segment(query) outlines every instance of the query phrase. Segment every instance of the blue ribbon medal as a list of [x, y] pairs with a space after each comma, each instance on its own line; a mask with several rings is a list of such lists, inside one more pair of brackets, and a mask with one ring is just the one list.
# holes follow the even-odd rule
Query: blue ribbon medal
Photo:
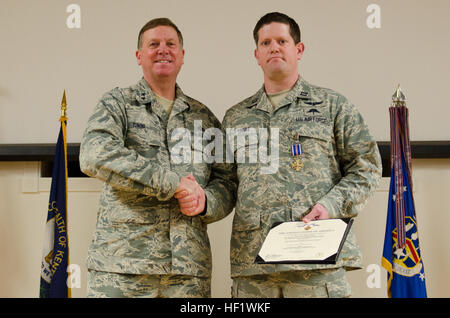
[[303, 151], [302, 144], [293, 144], [291, 147], [291, 154], [295, 159], [294, 158], [294, 162], [291, 163], [291, 166], [294, 170], [299, 171], [303, 168], [304, 164], [301, 162], [300, 157], [303, 153]]

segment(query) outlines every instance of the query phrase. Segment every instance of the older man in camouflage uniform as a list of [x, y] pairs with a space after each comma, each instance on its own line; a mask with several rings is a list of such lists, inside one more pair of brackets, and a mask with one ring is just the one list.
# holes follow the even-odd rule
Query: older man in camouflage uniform
[[[361, 254], [352, 230], [348, 235], [336, 265], [310, 264], [255, 264], [255, 258], [272, 225], [277, 222], [302, 220], [306, 222], [319, 219], [356, 217], [369, 195], [374, 191], [381, 175], [381, 162], [377, 146], [357, 109], [342, 95], [332, 90], [312, 85], [299, 76], [297, 64], [303, 54], [304, 46], [300, 41], [300, 31], [296, 21], [281, 13], [269, 13], [260, 19], [254, 30], [256, 46], [255, 56], [264, 73], [264, 86], [255, 94], [228, 110], [223, 121], [223, 128], [242, 128], [244, 132], [252, 128], [279, 129], [279, 158], [277, 171], [273, 173], [262, 173], [262, 169], [268, 166], [262, 162], [250, 163], [252, 158], [247, 158], [245, 163], [237, 162], [238, 191], [231, 243], [231, 267], [233, 282], [232, 297], [348, 297], [352, 293], [345, 276], [346, 270], [362, 268]], [[235, 161], [239, 152], [245, 150], [248, 156], [257, 141], [249, 139], [235, 151]], [[291, 145], [302, 144], [303, 153], [299, 155], [300, 165], [293, 165], [296, 160], [291, 152]]]
[[183, 93], [176, 83], [176, 77], [183, 63], [184, 54], [182, 36], [177, 27], [168, 18], [153, 19], [141, 29], [136, 55], [138, 63], [142, 68], [144, 76], [136, 85], [125, 88], [116, 88], [105, 94], [96, 107], [83, 137], [80, 154], [81, 171], [105, 181], [102, 189], [96, 229], [88, 254], [88, 297], [210, 297], [211, 254], [207, 231], [207, 224], [218, 220], [230, 213], [234, 206], [236, 185], [229, 176], [231, 172], [224, 164], [208, 164], [202, 159], [203, 150], [202, 143], [195, 143], [188, 153], [202, 160], [196, 161], [173, 160], [178, 140], [173, 139], [175, 129], [183, 129], [189, 137], [202, 138], [202, 132], [210, 128], [220, 129], [220, 123], [208, 108]]

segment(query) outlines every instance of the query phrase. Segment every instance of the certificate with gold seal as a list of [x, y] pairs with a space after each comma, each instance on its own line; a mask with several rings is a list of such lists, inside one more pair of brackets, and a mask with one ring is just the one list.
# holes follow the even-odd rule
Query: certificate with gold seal
[[256, 258], [255, 263], [266, 264], [335, 264], [337, 260], [353, 221], [350, 217], [342, 219], [332, 219], [311, 221], [307, 223], [299, 221], [277, 223], [270, 230]]

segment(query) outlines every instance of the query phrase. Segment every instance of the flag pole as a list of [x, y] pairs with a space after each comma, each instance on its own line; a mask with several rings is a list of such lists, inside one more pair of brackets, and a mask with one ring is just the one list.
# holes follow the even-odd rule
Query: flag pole
[[70, 282], [68, 269], [70, 264], [69, 257], [69, 245], [67, 215], [67, 196], [68, 190], [67, 149], [66, 134], [67, 110], [66, 95], [64, 91], [61, 103], [61, 114], [59, 121], [61, 124], [56, 145], [49, 200], [45, 230], [41, 268], [41, 274], [39, 294], [39, 298], [62, 298], [71, 297], [71, 288], [68, 286]]
[[424, 268], [419, 246], [418, 231], [412, 184], [412, 161], [408, 118], [409, 114], [405, 97], [399, 85], [392, 96], [392, 103], [389, 109], [391, 134], [391, 180], [388, 198], [388, 211], [387, 215], [385, 239], [383, 250], [382, 265], [388, 272], [388, 297], [427, 297], [426, 290]]
[[[61, 115], [60, 120], [63, 134], [64, 154], [65, 165], [65, 169], [66, 203], [65, 201], [66, 207], [66, 220], [67, 232], [69, 227], [68, 222], [68, 178], [67, 145], [67, 138], [66, 127], [68, 118], [67, 117], [67, 110], [66, 93], [64, 88], [61, 104]], [[71, 288], [69, 287], [70, 275], [71, 274], [69, 270], [67, 270], [67, 290], [68, 298], [71, 298]], [[70, 255], [69, 244], [67, 244], [67, 256], [68, 261], [67, 263], [70, 267]], [[67, 235], [67, 242], [69, 242], [68, 233]]]

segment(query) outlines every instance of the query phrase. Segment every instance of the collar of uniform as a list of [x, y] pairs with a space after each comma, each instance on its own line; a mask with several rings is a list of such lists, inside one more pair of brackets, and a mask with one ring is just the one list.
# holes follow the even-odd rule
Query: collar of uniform
[[[292, 92], [293, 93], [292, 98], [296, 97], [297, 99], [306, 100], [314, 102], [320, 102], [321, 100], [316, 95], [313, 90], [313, 86], [301, 77], [299, 77], [299, 79]], [[290, 96], [288, 95], [286, 99]]]
[[[288, 104], [297, 104], [295, 103], [298, 99], [307, 100], [311, 100], [316, 101], [317, 98], [312, 94], [311, 89], [311, 85], [307, 82], [299, 75], [299, 78], [294, 86], [286, 96], [278, 108], [279, 108]], [[250, 101], [247, 106], [249, 108], [256, 106], [256, 108], [267, 112], [271, 112], [273, 108], [266, 94], [264, 84]]]
[[[157, 101], [156, 97], [152, 90], [149, 86], [147, 82], [143, 76], [142, 79], [137, 83], [136, 100], [141, 104], [149, 104], [153, 111], [153, 107]], [[173, 112], [179, 113], [185, 110], [190, 108], [188, 101], [188, 99], [179, 86], [176, 83], [175, 88], [175, 93], [176, 99], [175, 97], [174, 105], [172, 111]]]
[[150, 103], [153, 104], [156, 100], [156, 98], [144, 77], [142, 77], [140, 81], [139, 81], [137, 85], [136, 96], [136, 100], [141, 104], [146, 104]]
[[256, 93], [247, 106], [249, 108], [256, 106], [256, 110], [257, 109], [270, 113], [271, 112], [273, 108], [265, 92], [264, 84], [261, 89]]
[[314, 100], [314, 102], [317, 98], [312, 93], [311, 89], [311, 85], [300, 76], [299, 77], [296, 83], [286, 96], [282, 102], [280, 104], [278, 108], [282, 107], [289, 104], [294, 105], [298, 105], [297, 101], [300, 100]]
[[190, 105], [187, 97], [183, 92], [180, 87], [176, 83], [175, 90], [175, 99], [171, 114], [171, 116], [184, 111], [190, 109]]

